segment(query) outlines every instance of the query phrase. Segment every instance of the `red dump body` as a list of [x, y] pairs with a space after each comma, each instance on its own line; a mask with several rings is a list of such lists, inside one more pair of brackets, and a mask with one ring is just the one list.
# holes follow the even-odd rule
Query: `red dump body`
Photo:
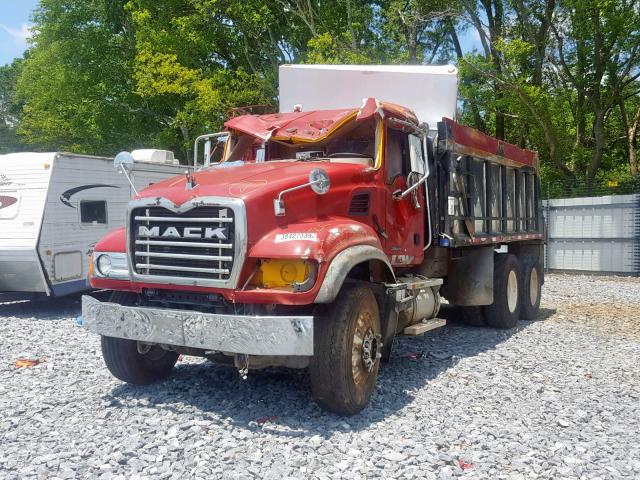
[[457, 145], [459, 151], [465, 151], [470, 155], [494, 158], [500, 161], [514, 162], [518, 164], [531, 166], [539, 170], [539, 165], [537, 153], [497, 139], [470, 127], [459, 124], [453, 120], [448, 118], [443, 118], [442, 122], [450, 133], [448, 148], [455, 148]]

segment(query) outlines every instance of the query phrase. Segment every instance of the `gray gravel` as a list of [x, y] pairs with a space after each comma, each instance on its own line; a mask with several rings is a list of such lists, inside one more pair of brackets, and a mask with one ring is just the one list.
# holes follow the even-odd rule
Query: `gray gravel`
[[[169, 381], [141, 389], [125, 385], [111, 377], [102, 363], [98, 338], [73, 325], [73, 318], [80, 311], [77, 297], [35, 305], [29, 303], [0, 305], [0, 478], [273, 478], [523, 478], [640, 478], [640, 318], [640, 282], [630, 279], [550, 275], [544, 290], [542, 320], [522, 323], [512, 333], [453, 324], [424, 337], [400, 339], [390, 363], [383, 368], [372, 405], [357, 417], [343, 418], [322, 412], [311, 400], [305, 372], [274, 370], [253, 373], [243, 382], [234, 371], [197, 359], [183, 359]], [[17, 369], [13, 363], [22, 357], [43, 359], [38, 366]]]

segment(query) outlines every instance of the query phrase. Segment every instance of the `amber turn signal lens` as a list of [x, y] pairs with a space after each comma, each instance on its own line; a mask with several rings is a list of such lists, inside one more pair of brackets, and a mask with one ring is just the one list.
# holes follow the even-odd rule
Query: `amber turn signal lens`
[[310, 270], [309, 261], [290, 259], [281, 260], [277, 259], [266, 259], [261, 261], [260, 265], [256, 273], [252, 278], [250, 282], [251, 285], [264, 288], [275, 288], [288, 287], [294, 283], [302, 283], [308, 278]]

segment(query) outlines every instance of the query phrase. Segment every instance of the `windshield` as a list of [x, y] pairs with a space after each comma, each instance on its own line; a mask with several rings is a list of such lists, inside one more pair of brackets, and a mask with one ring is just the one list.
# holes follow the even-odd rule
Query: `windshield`
[[324, 161], [359, 163], [373, 166], [373, 161], [375, 154], [375, 120], [352, 121], [324, 139], [316, 142], [295, 143], [273, 139], [263, 145], [261, 140], [247, 134], [232, 133], [228, 147], [227, 162], [240, 161], [253, 162], [257, 160], [272, 161]]

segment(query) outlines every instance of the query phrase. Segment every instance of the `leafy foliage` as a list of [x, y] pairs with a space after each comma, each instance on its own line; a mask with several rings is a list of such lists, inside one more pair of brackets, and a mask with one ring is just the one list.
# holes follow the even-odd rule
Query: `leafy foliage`
[[11, 64], [0, 67], [0, 154], [18, 151], [24, 148], [24, 146], [17, 135], [16, 130], [22, 106], [16, 100], [14, 95], [15, 85], [22, 66], [23, 60], [17, 59]]
[[[457, 63], [460, 70], [460, 120], [488, 133], [539, 152], [545, 177], [560, 182], [628, 180], [639, 175], [637, 138], [640, 121], [640, 0], [301, 0], [71, 0], [42, 0], [34, 15], [35, 35], [25, 58], [0, 69], [0, 147], [6, 151], [23, 148], [25, 144], [37, 148], [108, 154], [145, 145], [172, 149], [189, 159], [192, 141], [198, 134], [219, 129], [233, 107], [262, 104], [262, 110], [274, 109], [277, 102], [277, 68], [282, 63]], [[461, 35], [476, 34], [478, 47], [466, 54], [461, 47]]]

